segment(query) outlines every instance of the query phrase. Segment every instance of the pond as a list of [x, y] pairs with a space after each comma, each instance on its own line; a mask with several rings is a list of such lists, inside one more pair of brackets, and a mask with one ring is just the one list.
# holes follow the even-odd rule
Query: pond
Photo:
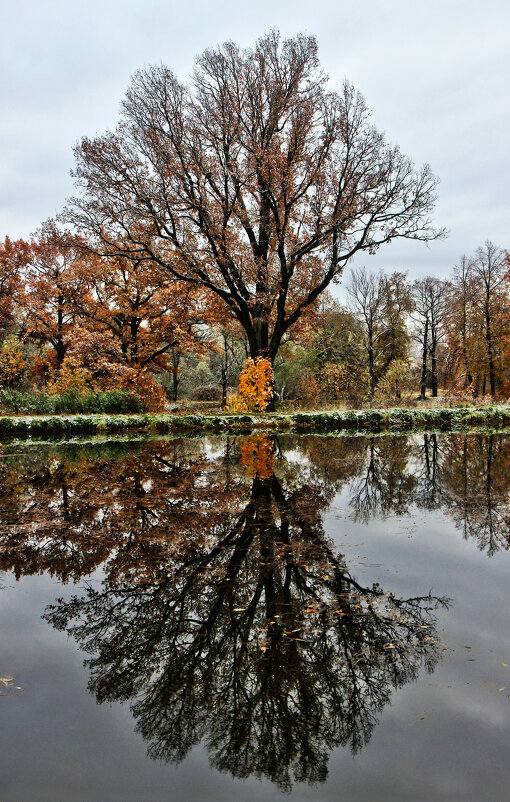
[[9, 444], [1, 446], [0, 603], [0, 799], [5, 800], [357, 800], [503, 800], [510, 783], [510, 553], [510, 437], [505, 434], [415, 434], [411, 436], [305, 436], [258, 433], [251, 436]]

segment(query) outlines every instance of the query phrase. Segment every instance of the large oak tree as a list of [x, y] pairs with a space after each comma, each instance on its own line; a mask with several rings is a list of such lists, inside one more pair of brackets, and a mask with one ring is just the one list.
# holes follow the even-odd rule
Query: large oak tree
[[274, 30], [245, 50], [230, 42], [199, 55], [190, 85], [183, 85], [167, 66], [150, 66], [135, 74], [122, 106], [122, 118], [115, 132], [93, 139], [84, 139], [76, 150], [76, 175], [81, 192], [69, 205], [65, 218], [94, 241], [99, 252], [116, 252], [122, 239], [124, 256], [157, 262], [177, 279], [201, 285], [226, 304], [245, 331], [251, 355], [274, 358], [283, 336], [327, 286], [339, 277], [346, 263], [359, 251], [372, 252], [382, 244], [401, 237], [427, 241], [440, 235], [430, 221], [437, 182], [428, 165], [415, 171], [413, 163], [375, 129], [362, 96], [347, 82], [338, 93], [326, 89], [327, 78], [318, 65], [316, 38], [302, 35], [282, 41]]

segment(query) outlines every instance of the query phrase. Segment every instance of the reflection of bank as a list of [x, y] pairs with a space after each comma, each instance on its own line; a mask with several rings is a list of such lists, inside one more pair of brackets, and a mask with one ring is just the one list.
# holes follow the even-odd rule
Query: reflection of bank
[[[100, 701], [132, 700], [132, 711], [152, 757], [179, 762], [197, 742], [205, 740], [213, 765], [238, 777], [265, 776], [287, 789], [292, 780], [318, 782], [325, 780], [329, 751], [342, 744], [356, 751], [366, 743], [392, 690], [415, 678], [422, 666], [432, 670], [439, 656], [433, 614], [442, 601], [429, 595], [401, 600], [377, 587], [365, 588], [349, 573], [342, 558], [334, 554], [322, 528], [321, 513], [329, 503], [322, 482], [289, 470], [279, 461], [278, 476], [273, 469], [275, 442], [265, 434], [238, 441], [242, 467], [252, 475], [249, 485], [232, 476], [231, 468], [209, 474], [217, 486], [204, 488], [205, 464], [199, 472], [190, 465], [194, 482], [181, 484], [188, 494], [195, 488], [196, 499], [182, 499], [187, 506], [210, 504], [212, 518], [202, 517], [203, 529], [193, 529], [172, 504], [164, 521], [172, 535], [155, 546], [149, 530], [145, 532], [147, 549], [137, 546], [138, 563], [123, 572], [110, 572], [101, 591], [89, 588], [86, 596], [50, 607], [45, 616], [56, 627], [69, 630], [89, 655], [90, 687]], [[177, 469], [185, 471], [183, 459]]]

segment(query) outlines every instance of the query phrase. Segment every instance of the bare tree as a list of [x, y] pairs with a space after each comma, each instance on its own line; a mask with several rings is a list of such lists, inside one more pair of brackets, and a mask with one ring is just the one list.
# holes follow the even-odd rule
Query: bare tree
[[200, 284], [224, 302], [245, 331], [251, 355], [273, 359], [286, 332], [329, 285], [340, 277], [344, 267], [358, 251], [374, 252], [379, 246], [398, 238], [427, 241], [442, 235], [430, 223], [437, 181], [427, 165], [416, 171], [411, 161], [376, 130], [362, 96], [346, 82], [339, 93], [328, 91], [317, 57], [316, 38], [302, 35], [283, 41], [275, 30], [258, 40], [253, 49], [242, 50], [232, 42], [200, 54], [190, 86], [182, 85], [166, 66], [150, 66], [135, 74], [122, 107], [122, 120], [115, 132], [95, 139], [84, 139], [76, 150], [76, 179], [82, 193], [71, 201], [64, 218], [87, 236], [99, 253], [119, 252], [119, 241], [123, 241], [121, 256], [151, 260], [165, 267], [176, 279]]
[[508, 334], [507, 312], [508, 308], [508, 293], [507, 280], [508, 264], [503, 251], [490, 241], [486, 241], [483, 247], [479, 247], [469, 265], [470, 271], [474, 281], [475, 289], [473, 296], [473, 301], [480, 318], [480, 324], [485, 344], [485, 372], [481, 394], [485, 394], [487, 376], [489, 380], [490, 393], [493, 397], [496, 393], [497, 378], [500, 371], [497, 364], [501, 349], [501, 338]]
[[447, 304], [448, 305], [447, 330], [448, 344], [457, 369], [461, 371], [466, 386], [471, 386], [474, 378], [475, 356], [474, 356], [476, 333], [476, 323], [473, 308], [473, 301], [475, 286], [469, 260], [466, 255], [462, 255], [459, 264], [454, 267], [453, 276], [449, 284]]
[[372, 398], [375, 392], [376, 382], [376, 364], [381, 348], [385, 346], [380, 342], [385, 331], [384, 322], [384, 302], [382, 290], [382, 284], [384, 280], [382, 273], [377, 274], [367, 273], [366, 268], [362, 267], [351, 271], [350, 279], [346, 288], [351, 300], [351, 309], [356, 318], [363, 324], [363, 343], [367, 358], [370, 387], [370, 397]]
[[408, 335], [405, 329], [405, 318], [412, 308], [409, 287], [405, 279], [405, 274], [398, 272], [385, 276], [381, 271], [377, 274], [367, 272], [365, 267], [352, 269], [346, 289], [351, 299], [350, 307], [353, 314], [362, 325], [364, 350], [366, 354], [370, 386], [370, 398], [374, 396], [377, 383], [393, 361], [407, 356]]
[[414, 282], [413, 287], [415, 334], [415, 338], [420, 344], [421, 358], [420, 397], [425, 399], [427, 386], [430, 385], [432, 389], [432, 397], [438, 397], [438, 346], [445, 337], [446, 329], [447, 295], [448, 283], [437, 278], [429, 276]]

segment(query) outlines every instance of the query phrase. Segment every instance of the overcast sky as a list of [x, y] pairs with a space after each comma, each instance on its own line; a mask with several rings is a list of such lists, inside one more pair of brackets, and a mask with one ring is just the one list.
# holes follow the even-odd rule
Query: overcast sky
[[251, 4], [217, 0], [180, 2], [157, 0], [4, 0], [0, 5], [1, 48], [0, 119], [0, 238], [28, 237], [44, 220], [58, 213], [72, 191], [73, 146], [82, 136], [100, 134], [115, 126], [121, 101], [133, 72], [145, 64], [164, 62], [185, 81], [199, 52], [229, 39], [247, 46], [270, 27], [279, 27], [284, 37], [304, 32], [318, 36], [320, 59], [334, 90], [346, 77], [363, 93], [377, 127], [419, 165], [427, 161], [441, 180], [435, 221], [449, 230], [448, 239], [428, 245], [405, 242], [391, 243], [372, 257], [363, 256], [366, 267], [408, 270], [411, 278], [425, 274], [446, 275], [464, 252], [470, 254], [488, 238], [503, 248], [510, 248], [510, 147], [510, 3], [506, 0], [448, 0], [419, 3], [396, 0], [309, 0], [257, 0]]

